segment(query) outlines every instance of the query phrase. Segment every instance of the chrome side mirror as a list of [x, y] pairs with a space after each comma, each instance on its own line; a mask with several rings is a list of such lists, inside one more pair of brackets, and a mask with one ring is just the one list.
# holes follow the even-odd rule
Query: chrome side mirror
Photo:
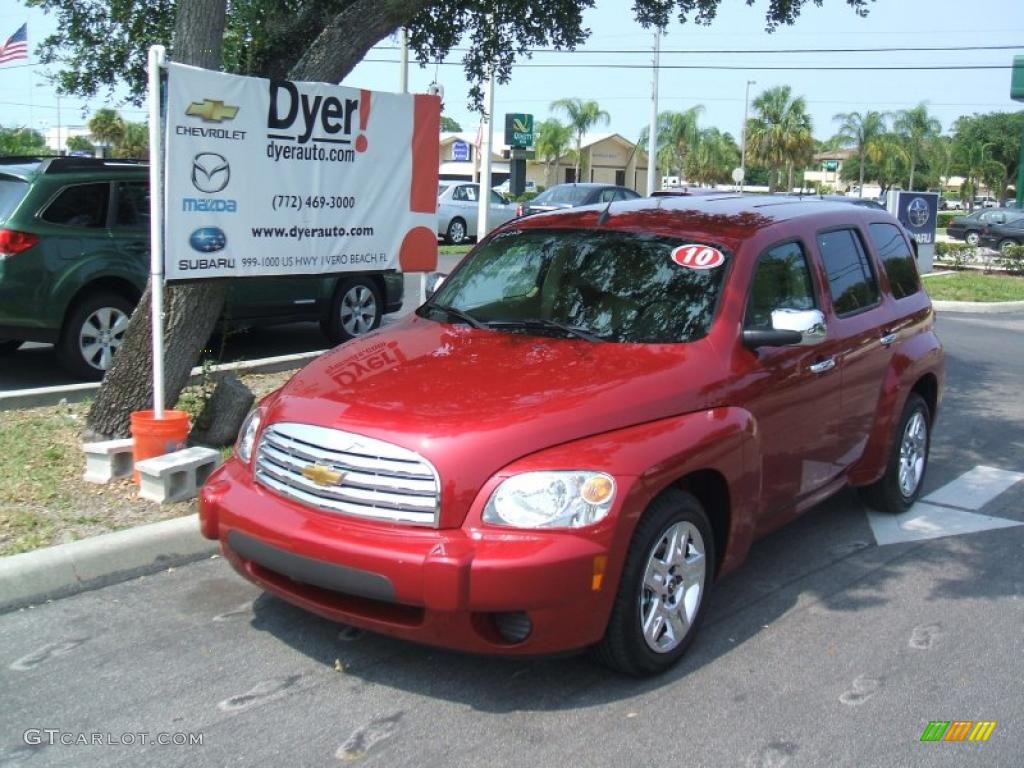
[[824, 314], [818, 310], [779, 309], [772, 312], [772, 329], [749, 329], [741, 332], [744, 345], [753, 349], [768, 346], [812, 346], [822, 342], [826, 338], [827, 330]]
[[427, 299], [431, 298], [436, 291], [440, 288], [444, 281], [449, 275], [445, 273], [434, 272], [428, 274], [426, 278], [425, 289], [425, 296]]

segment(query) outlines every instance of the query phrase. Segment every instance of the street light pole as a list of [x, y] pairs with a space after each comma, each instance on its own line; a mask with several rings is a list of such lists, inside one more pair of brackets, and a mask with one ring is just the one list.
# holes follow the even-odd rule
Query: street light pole
[[651, 196], [656, 188], [656, 169], [658, 105], [658, 82], [660, 51], [660, 29], [655, 29], [652, 90], [652, 109], [648, 140], [647, 197]]
[[757, 82], [749, 79], [746, 83], [744, 107], [744, 114], [743, 123], [741, 129], [741, 167], [740, 194], [744, 192], [746, 160], [746, 137], [748, 117], [749, 99], [749, 94], [750, 86]]

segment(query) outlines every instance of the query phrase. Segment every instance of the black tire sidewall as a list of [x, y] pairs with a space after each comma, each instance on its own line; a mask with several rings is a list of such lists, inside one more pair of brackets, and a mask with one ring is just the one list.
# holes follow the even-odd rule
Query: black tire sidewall
[[101, 292], [88, 295], [76, 303], [66, 318], [56, 350], [58, 361], [63, 368], [76, 377], [88, 380], [99, 380], [105, 375], [105, 371], [101, 371], [93, 367], [82, 357], [79, 345], [80, 334], [85, 320], [99, 309], [106, 307], [116, 308], [130, 317], [136, 305], [124, 296], [114, 293]]
[[[604, 661], [620, 671], [633, 676], [642, 677], [660, 673], [670, 668], [683, 656], [698, 632], [713, 584], [716, 560], [715, 544], [710, 524], [700, 502], [689, 493], [673, 489], [663, 493], [652, 502], [637, 525], [630, 545], [608, 627], [599, 654]], [[685, 638], [675, 649], [666, 653], [658, 653], [650, 649], [643, 637], [639, 610], [644, 573], [651, 550], [667, 529], [679, 522], [689, 522], [697, 528], [704, 540], [706, 569], [704, 587], [694, 620]]]
[[374, 297], [376, 309], [374, 320], [370, 331], [379, 327], [383, 316], [383, 300], [380, 289], [368, 276], [355, 276], [341, 280], [338, 285], [330, 304], [329, 314], [321, 324], [322, 331], [332, 343], [339, 344], [357, 337], [349, 334], [344, 328], [341, 318], [341, 306], [346, 294], [355, 287], [361, 286], [370, 290]]
[[[899, 423], [892, 442], [886, 473], [875, 487], [875, 494], [869, 497], [869, 503], [880, 511], [898, 514], [907, 511], [920, 496], [929, 465], [932, 424], [930, 409], [924, 399], [914, 391], [908, 397], [903, 409]], [[925, 451], [925, 464], [915, 492], [909, 497], [904, 496], [899, 486], [900, 450], [906, 427], [913, 415], [918, 411], [922, 412], [927, 428]]]
[[978, 232], [973, 231], [969, 231], [965, 233], [964, 239], [965, 243], [973, 247], [979, 245], [980, 236]]

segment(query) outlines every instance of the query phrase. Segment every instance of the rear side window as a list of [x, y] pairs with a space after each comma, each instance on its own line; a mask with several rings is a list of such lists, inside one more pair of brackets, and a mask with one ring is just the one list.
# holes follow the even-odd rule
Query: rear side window
[[856, 233], [848, 228], [820, 233], [818, 237], [818, 247], [825, 266], [834, 308], [838, 316], [850, 315], [879, 303], [879, 292], [876, 278], [869, 259]]
[[870, 237], [882, 262], [892, 288], [894, 298], [900, 299], [913, 294], [920, 290], [920, 283], [914, 257], [903, 235], [895, 225], [885, 223], [869, 224]]
[[28, 190], [29, 186], [27, 182], [16, 178], [0, 176], [0, 222], [5, 221], [22, 199]]
[[771, 313], [778, 309], [809, 310], [816, 308], [810, 273], [805, 255], [799, 243], [793, 242], [775, 246], [767, 251], [759, 258], [753, 280], [746, 314], [745, 327], [749, 329], [772, 329]]
[[66, 188], [47, 206], [41, 217], [45, 221], [66, 226], [88, 228], [106, 228], [110, 186], [107, 182], [71, 186]]
[[150, 223], [150, 209], [149, 186], [146, 182], [118, 182], [116, 192], [116, 207], [114, 227], [125, 229], [148, 230]]

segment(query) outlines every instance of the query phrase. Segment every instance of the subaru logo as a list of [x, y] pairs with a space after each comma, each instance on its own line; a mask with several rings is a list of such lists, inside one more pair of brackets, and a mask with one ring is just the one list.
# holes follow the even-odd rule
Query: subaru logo
[[220, 229], [216, 227], [203, 227], [195, 230], [191, 235], [189, 241], [192, 248], [199, 252], [207, 253], [219, 251], [226, 247], [227, 239], [225, 233]]
[[226, 158], [219, 154], [210, 152], [206, 152], [195, 155], [192, 165], [191, 179], [194, 187], [201, 192], [208, 194], [214, 194], [220, 192], [228, 185], [230, 178], [230, 166]]
[[928, 223], [930, 216], [929, 206], [923, 198], [917, 197], [912, 200], [908, 206], [907, 211], [908, 220], [911, 225], [916, 228], [920, 228], [924, 226]]

